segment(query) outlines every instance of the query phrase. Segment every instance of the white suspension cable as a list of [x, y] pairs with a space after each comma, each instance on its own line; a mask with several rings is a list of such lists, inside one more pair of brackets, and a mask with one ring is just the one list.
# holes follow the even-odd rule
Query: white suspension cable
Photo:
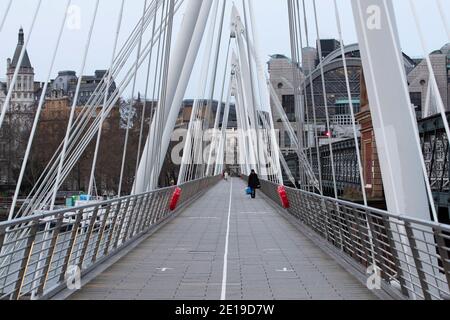
[[73, 0], [67, 0], [64, 13], [63, 18], [56, 43], [48, 73], [46, 81], [44, 85], [34, 120], [30, 134], [21, 169], [16, 185], [16, 189], [13, 198], [8, 218], [10, 222], [13, 218], [21, 188], [24, 176], [31, 150], [34, 140], [42, 109], [43, 105], [45, 101], [45, 95], [50, 79], [54, 66], [61, 42], [65, 24], [67, 19], [67, 11], [72, 1]]
[[[233, 87], [234, 75], [234, 71], [233, 71], [228, 82], [229, 82], [228, 90], [225, 107], [224, 114], [222, 120], [222, 126], [220, 136], [219, 144], [217, 154], [216, 164], [215, 166], [214, 175], [219, 175], [224, 170], [219, 170], [220, 166], [224, 166], [225, 160], [226, 162], [225, 155], [226, 133], [228, 128], [230, 108], [231, 99]], [[226, 59], [227, 63], [228, 66], [228, 59]], [[225, 77], [227, 73], [225, 70]], [[224, 98], [222, 97], [221, 101]], [[231, 44], [231, 37], [230, 42]]]
[[247, 40], [247, 51], [250, 79], [251, 96], [252, 96], [253, 105], [248, 107], [253, 109], [253, 117], [252, 121], [254, 121], [254, 127], [256, 138], [256, 142], [255, 146], [256, 148], [255, 152], [256, 158], [256, 168], [258, 172], [261, 172], [260, 151], [260, 139], [259, 128], [258, 109], [256, 106], [256, 99], [255, 90], [256, 90], [254, 81], [253, 64], [250, 47], [249, 46], [249, 41], [250, 37], [247, 8], [247, 4], [246, 0], [242, 0], [243, 7], [244, 23], [244, 33]]
[[[79, 136], [80, 132], [82, 132], [88, 122], [87, 120], [90, 116], [91, 111], [99, 106], [104, 91], [105, 93], [107, 82], [107, 76], [102, 80], [102, 84], [97, 87], [94, 93], [91, 97], [87, 105], [83, 107], [81, 112], [74, 124], [77, 123], [78, 125], [73, 131], [78, 133], [74, 139], [72, 137], [71, 141], [76, 140]], [[110, 73], [111, 77], [114, 78], [116, 77], [117, 70], [119, 70], [115, 64], [114, 69]], [[121, 61], [120, 64], [120, 68], [122, 67], [125, 61]], [[131, 49], [135, 47], [134, 46], [127, 51], [131, 53]], [[82, 122], [83, 126], [81, 128], [79, 122]], [[72, 136], [73, 137], [74, 133]]]
[[[303, 86], [300, 86], [300, 92], [302, 100], [304, 107], [304, 112], [306, 115], [306, 124], [308, 129], [304, 133], [304, 139], [305, 143], [304, 147], [308, 147], [309, 158], [309, 162], [312, 167], [313, 163], [312, 148], [310, 145], [309, 133], [311, 125], [310, 118], [308, 102], [308, 98], [306, 81], [307, 80], [303, 80]], [[301, 24], [301, 20], [300, 7], [299, 0], [294, 2], [295, 9], [297, 9], [298, 29], [298, 38], [300, 46], [300, 57], [302, 62], [302, 66], [304, 67], [305, 63], [304, 53], [303, 46], [303, 37]], [[306, 18], [304, 19], [307, 42], [309, 47], [308, 32]], [[304, 74], [305, 79], [308, 75], [304, 68], [303, 68]], [[315, 191], [309, 188], [310, 184], [309, 181], [307, 187], [308, 191]], [[306, 9], [303, 0], [303, 5], [305, 12]]]
[[[443, 101], [437, 84], [434, 70], [431, 61], [430, 56], [427, 52], [427, 47], [419, 19], [418, 18], [416, 6], [412, 1], [409, 1], [420, 40], [423, 52], [426, 57], [427, 64], [430, 75], [431, 82], [437, 96], [437, 103], [440, 109], [445, 129], [448, 137], [450, 137], [450, 130]], [[427, 170], [422, 151], [418, 127], [415, 116], [410, 106], [410, 118], [416, 131], [415, 137], [417, 149], [418, 151], [427, 191], [427, 195], [432, 213], [433, 219], [437, 224], [439, 221], [433, 195], [428, 175]], [[388, 21], [391, 34], [394, 38], [394, 32], [391, 19], [388, 16]], [[405, 94], [410, 100], [409, 92], [405, 90]], [[383, 5], [387, 6], [385, 1]], [[400, 53], [400, 48], [397, 49]]]
[[63, 169], [63, 164], [65, 160], [65, 154], [67, 149], [70, 132], [74, 116], [81, 85], [87, 58], [91, 42], [92, 35], [97, 15], [99, 4], [99, 0], [96, 0], [94, 12], [92, 19], [87, 42], [86, 45], [82, 63], [79, 74], [80, 74], [78, 81], [76, 90], [73, 99], [73, 103], [72, 105], [64, 141], [64, 144], [59, 163], [58, 171], [56, 179], [56, 183], [54, 185], [53, 195], [50, 207], [50, 210], [53, 210], [55, 203], [59, 185], [62, 171]]
[[[156, 138], [153, 143], [157, 145], [154, 149], [153, 174], [153, 180], [151, 189], [153, 190], [159, 187], [160, 172], [157, 171], [160, 166], [161, 161], [160, 157], [161, 151], [160, 142], [162, 139], [163, 133], [164, 121], [166, 113], [167, 103], [166, 99], [167, 97], [167, 92], [168, 74], [169, 68], [168, 64], [170, 57], [168, 53], [169, 38], [168, 29], [165, 29], [163, 40], [163, 44], [161, 54], [161, 58], [162, 62], [160, 70], [159, 89], [158, 87], [159, 97], [158, 102], [159, 106], [157, 116], [157, 125]], [[168, 17], [170, 8], [167, 4], [165, 15], [166, 14]]]
[[[322, 195], [322, 192], [320, 188], [319, 181], [315, 178], [314, 173], [303, 150], [299, 147], [299, 143], [298, 138], [285, 112], [272, 84], [267, 73], [264, 75], [267, 86], [268, 86], [269, 94], [272, 99], [274, 103], [273, 107], [280, 118], [282, 123], [285, 130], [288, 134], [299, 158], [300, 164], [304, 165], [305, 172], [310, 180], [313, 187], [316, 188]], [[249, 47], [252, 55], [255, 56], [256, 54], [255, 49], [251, 41], [249, 41]], [[287, 84], [293, 88], [293, 86], [290, 82], [286, 80]], [[275, 142], [273, 143], [276, 147], [278, 144], [275, 137]], [[270, 125], [273, 127], [273, 124]]]
[[118, 196], [120, 199], [122, 192], [122, 187], [124, 175], [125, 165], [127, 155], [129, 138], [130, 125], [134, 103], [134, 97], [136, 85], [138, 70], [139, 72], [139, 62], [141, 55], [142, 40], [144, 32], [144, 20], [147, 4], [147, 0], [144, 0], [144, 5], [142, 21], [139, 40], [137, 52], [137, 56], [135, 64], [135, 70], [131, 94], [131, 102], [127, 120], [125, 137], [122, 160], [121, 166], [120, 175], [118, 190]]
[[[321, 79], [323, 92], [323, 96], [326, 118], [326, 122], [328, 134], [328, 140], [330, 156], [331, 168], [332, 172], [334, 195], [336, 199], [338, 199], [338, 195], [336, 177], [336, 170], [335, 166], [332, 139], [332, 133], [330, 124], [330, 120], [328, 106], [328, 99], [325, 80], [325, 75], [323, 65], [320, 65]], [[316, 4], [316, 0], [312, 0], [313, 4], [314, 16], [316, 31], [318, 39], [317, 43], [318, 47], [319, 58], [322, 59], [322, 50], [317, 12]]]
[[[125, 44], [115, 60], [114, 65], [110, 73], [112, 78], [116, 78], [124, 66], [140, 39], [140, 32], [143, 19], [140, 19], [134, 30]], [[90, 98], [87, 104], [83, 106], [82, 111], [74, 123], [75, 128], [72, 132], [78, 132], [83, 130], [90, 116], [92, 109], [97, 108], [102, 100], [102, 95], [107, 84], [107, 76], [105, 76], [100, 85], [95, 89], [94, 93]], [[145, 27], [147, 27], [157, 9], [157, 7], [154, 0], [148, 10], [145, 19]], [[83, 128], [79, 126], [83, 124]], [[181, 3], [184, 0], [180, 0]]]
[[[161, 96], [163, 76], [164, 66], [164, 58], [165, 44], [167, 32], [167, 28], [165, 28], [162, 36], [158, 45], [158, 59], [157, 68], [155, 82], [156, 89], [155, 94], [158, 95], [158, 99], [157, 106], [154, 123], [154, 131], [152, 131], [153, 137], [153, 149], [148, 148], [148, 152], [153, 151], [151, 155], [151, 163], [150, 161], [151, 169], [151, 175], [148, 188], [149, 191], [157, 188], [159, 177], [155, 170], [158, 154], [158, 148], [157, 146], [159, 139], [160, 141], [161, 133], [162, 118], [164, 114], [164, 110], [161, 110], [162, 106], [161, 101]], [[167, 8], [166, 3], [163, 2], [161, 13], [161, 21], [163, 21], [164, 17], [168, 18], [167, 13]]]
[[261, 112], [260, 117], [262, 118], [269, 119], [268, 126], [266, 128], [267, 142], [266, 147], [272, 150], [268, 156], [273, 165], [269, 169], [274, 180], [279, 184], [283, 184], [283, 179], [279, 156], [280, 155], [278, 151], [273, 152], [278, 143], [275, 133], [275, 129], [273, 119], [272, 109], [270, 105], [270, 94], [268, 88], [269, 81], [265, 78], [265, 65], [262, 60], [259, 53], [261, 52], [260, 47], [259, 34], [257, 29], [255, 16], [254, 14], [253, 1], [248, 1], [249, 14], [250, 20], [250, 28], [252, 32], [252, 39], [247, 39], [248, 44], [251, 48], [251, 53], [255, 61], [257, 81]]
[[[202, 65], [200, 76], [199, 98], [195, 99], [193, 109], [193, 115], [197, 121], [201, 121], [201, 112], [205, 107], [203, 98], [206, 94], [208, 82], [208, 76], [211, 65], [211, 60], [214, 59], [215, 65], [213, 63], [213, 68], [217, 68], [217, 61], [215, 61], [218, 53], [212, 51], [217, 19], [219, 0], [214, 0], [213, 6], [211, 10], [212, 11], [212, 15], [208, 34], [205, 40], [204, 54], [205, 60]], [[191, 128], [196, 130], [193, 135], [194, 141], [194, 160], [190, 170], [190, 177], [192, 180], [193, 169], [197, 166], [197, 172], [203, 161], [203, 154], [201, 151], [203, 144], [203, 130], [199, 131], [196, 123], [196, 127]], [[215, 79], [215, 75], [212, 79], [212, 87], [214, 87]], [[222, 29], [223, 23], [223, 16], [219, 28]], [[209, 113], [203, 112], [204, 116], [208, 118]], [[211, 87], [211, 93], [214, 94], [214, 89]], [[209, 102], [207, 102], [206, 108], [210, 107]], [[198, 140], [199, 136], [201, 141], [201, 146]], [[221, 37], [221, 31], [218, 36]], [[220, 47], [220, 40], [218, 44]], [[215, 74], [217, 71], [213, 71]], [[224, 2], [223, 6], [225, 6]]]
[[12, 4], [12, 0], [9, 0], [8, 4], [7, 5], [6, 9], [3, 15], [0, 25], [0, 32], [2, 31], [4, 24], [6, 20]]
[[337, 0], [334, 0], [334, 5], [336, 20], [337, 27], [338, 31], [341, 50], [341, 53], [345, 78], [347, 93], [348, 98], [353, 130], [353, 133], [357, 158], [359, 172], [361, 185], [361, 189], [363, 197], [364, 205], [368, 207], [368, 202], [367, 195], [365, 187], [365, 182], [362, 161], [360, 145], [358, 139], [357, 133], [356, 120], [350, 85], [348, 69], [347, 64], [347, 60], [345, 54], [345, 50], [342, 31], [342, 27], [338, 4], [337, 5]]
[[250, 173], [251, 169], [257, 169], [256, 163], [257, 161], [257, 156], [255, 148], [255, 136], [254, 131], [252, 127], [251, 120], [251, 111], [254, 110], [251, 106], [247, 106], [247, 102], [245, 98], [244, 86], [244, 82], [243, 77], [241, 70], [242, 66], [242, 60], [239, 63], [239, 68], [236, 69], [237, 91], [239, 98], [240, 103], [239, 104], [241, 114], [242, 132], [246, 144], [244, 150], [246, 153], [247, 158], [246, 161], [248, 168], [247, 176], [251, 174]]
[[[311, 97], [311, 105], [313, 112], [313, 124], [314, 128], [313, 133], [315, 142], [317, 162], [318, 171], [319, 189], [323, 192], [322, 170], [322, 166], [320, 156], [320, 147], [318, 135], [318, 128], [317, 121], [316, 106], [314, 94], [314, 88], [312, 76], [311, 72], [307, 78], [309, 78], [310, 91]], [[308, 19], [307, 16], [305, 0], [302, 0], [303, 6], [303, 11], [305, 26], [305, 30], [307, 46], [308, 48], [309, 46]], [[302, 48], [304, 46], [301, 44]], [[305, 81], [306, 84], [306, 78]], [[306, 90], [305, 94], [306, 95]]]
[[[336, 20], [337, 27], [338, 31], [342, 57], [345, 79], [348, 98], [353, 128], [354, 139], [356, 152], [361, 185], [362, 194], [363, 196], [364, 206], [368, 207], [368, 202], [367, 193], [365, 187], [365, 182], [362, 161], [360, 145], [358, 140], [356, 124], [356, 118], [354, 112], [354, 106], [352, 101], [352, 97], [348, 72], [347, 61], [345, 54], [345, 50], [343, 38], [342, 27], [338, 4], [337, 5], [337, 0], [334, 0], [334, 5]], [[375, 252], [373, 240], [373, 233], [371, 229], [368, 220], [366, 224], [368, 232], [368, 236], [371, 248], [372, 265], [375, 266], [378, 264], [375, 256]]]
[[[227, 77], [228, 66], [231, 64], [229, 60], [231, 45], [231, 38], [230, 36], [228, 43], [226, 56], [225, 61], [225, 69], [222, 83], [222, 87], [219, 102], [220, 106], [224, 98], [226, 81]], [[215, 175], [217, 175], [217, 162], [220, 150], [220, 143], [222, 142], [223, 134], [224, 121], [226, 121], [225, 127], [228, 123], [228, 116], [227, 112], [229, 113], [229, 104], [228, 107], [228, 112], [227, 109], [227, 104], [226, 102], [224, 113], [222, 120], [222, 129], [218, 138], [219, 140], [219, 144], [216, 151], [216, 165], [214, 166], [213, 173]], [[232, 80], [230, 77], [229, 84], [229, 94], [231, 97], [231, 88]], [[213, 139], [214, 143], [211, 148], [215, 147], [217, 139]], [[217, 127], [215, 124], [215, 131], [218, 130], [218, 120], [217, 122]], [[218, 114], [220, 118], [220, 113], [217, 111], [216, 116]], [[227, 102], [228, 100], [228, 94], [227, 96]], [[215, 138], [215, 132], [213, 136]], [[210, 163], [208, 160], [208, 164]]]
[[100, 123], [100, 127], [97, 135], [97, 139], [95, 149], [91, 171], [90, 179], [89, 182], [88, 195], [91, 196], [95, 178], [95, 174], [96, 168], [99, 149], [102, 133], [103, 124], [105, 119], [106, 107], [111, 82], [112, 78], [111, 72], [113, 65], [118, 43], [123, 17], [124, 8], [125, 0], [122, 0], [117, 25], [115, 38], [112, 53], [110, 67], [108, 73], [108, 77], [104, 97], [103, 107], [101, 112], [102, 114], [102, 118]]
[[241, 165], [241, 172], [246, 175], [250, 175], [250, 162], [249, 155], [250, 149], [247, 145], [246, 127], [245, 118], [243, 114], [241, 105], [242, 103], [242, 94], [238, 90], [239, 86], [238, 81], [238, 70], [236, 66], [236, 93], [235, 97], [236, 99], [235, 104], [237, 120], [238, 139], [239, 155], [239, 161]]
[[[62, 150], [63, 142], [60, 147], [54, 156], [52, 160], [44, 171], [35, 187], [34, 186], [33, 191], [29, 194], [34, 194], [32, 201], [27, 201], [29, 204], [26, 210], [28, 210], [32, 204], [41, 203], [41, 201], [33, 201], [36, 199], [36, 195], [42, 194], [46, 194], [47, 191], [43, 192], [41, 191], [45, 189], [45, 186], [49, 186], [51, 177], [55, 178], [55, 173], [51, 174], [52, 170], [56, 170], [55, 163], [52, 167], [50, 166], [53, 160], [57, 158], [57, 156], [61, 156], [60, 152], [61, 148]], [[107, 115], [110, 112], [113, 106], [116, 102], [124, 90], [125, 89], [119, 89], [130, 81], [126, 78], [117, 88], [109, 100]], [[82, 127], [78, 126], [74, 132], [78, 132], [75, 138], [70, 139], [70, 141], [75, 140], [80, 136], [83, 131], [86, 124], [86, 122]], [[95, 121], [93, 127], [97, 123], [99, 116]], [[80, 144], [72, 143], [72, 144], [77, 146]], [[100, 93], [101, 91], [104, 87], [100, 88]], [[48, 172], [47, 176], [44, 172]], [[94, 97], [97, 97], [97, 94], [95, 94]], [[46, 184], [45, 181], [50, 181]], [[26, 199], [28, 200], [31, 198], [29, 197]], [[38, 199], [41, 200], [42, 196]], [[181, 3], [184, 0], [180, 0]], [[38, 186], [38, 189], [35, 188]], [[131, 35], [130, 38], [131, 40]]]
[[[70, 5], [72, 1], [68, 0], [65, 9], [59, 33], [55, 47], [52, 59], [47, 78], [41, 96], [36, 114], [27, 148], [23, 162], [21, 172], [18, 180], [13, 202], [9, 216], [9, 220], [11, 220], [13, 216], [16, 204], [22, 181], [28, 160], [37, 127], [42, 108], [45, 101], [45, 93], [47, 89], [53, 69], [56, 58], [61, 41], [65, 25], [67, 18], [67, 12]], [[47, 223], [46, 227], [46, 231], [43, 238], [44, 242], [43, 246], [45, 247], [45, 242], [49, 235], [47, 232], [50, 226]], [[37, 268], [39, 271], [43, 262], [42, 259], [44, 252], [41, 252]], [[38, 274], [35, 274], [35, 281], [36, 281]], [[33, 298], [36, 292], [33, 290]]]
[[300, 163], [304, 165], [305, 172], [310, 180], [312, 185], [318, 190], [320, 194], [322, 194], [322, 190], [319, 182], [315, 176], [312, 168], [308, 161], [307, 157], [304, 153], [299, 147], [298, 143], [297, 138], [288, 118], [282, 107], [281, 103], [278, 98], [272, 84], [270, 84], [269, 87], [272, 98], [274, 102], [275, 110], [278, 114], [281, 119], [283, 125], [285, 130], [287, 131], [290, 138], [294, 145]]
[[[217, 77], [218, 64], [221, 45], [222, 43], [222, 36], [224, 24], [225, 11], [226, 7], [226, 0], [223, 0], [221, 15], [219, 26], [217, 42], [215, 52], [215, 56], [213, 62], [213, 71], [211, 88], [208, 103], [207, 109], [206, 124], [207, 122], [206, 128], [208, 131], [209, 127], [210, 114], [212, 113], [212, 107], [214, 96]], [[216, 112], [214, 125], [209, 154], [206, 170], [206, 176], [210, 175], [210, 171], [212, 167], [212, 161], [213, 149], [215, 148], [216, 138], [216, 133], [218, 129], [219, 122], [222, 109], [222, 99], [224, 92], [223, 86], [221, 94], [218, 104]], [[229, 43], [227, 51], [229, 53]]]
[[[56, 174], [54, 171], [48, 174], [45, 179], [50, 182], [46, 185], [40, 185], [37, 194], [36, 192], [31, 201], [27, 201], [28, 205], [22, 211], [25, 216], [37, 208], [42, 208], [43, 205], [49, 201], [48, 192], [50, 183], [54, 183]], [[78, 150], [68, 162], [67, 169], [63, 171], [63, 177], [65, 178], [75, 164], [81, 153], [86, 148], [98, 129], [100, 117], [97, 117], [88, 132], [77, 146], [77, 150]], [[134, 67], [133, 67], [118, 86], [108, 101], [108, 110], [106, 114], [110, 112], [131, 81], [133, 76]], [[140, 62], [141, 65], [149, 52], [152, 48], [154, 43], [149, 43], [146, 48], [146, 52]], [[179, 1], [180, 5], [183, 2]]]
[[[447, 16], [446, 12], [444, 8], [443, 1], [441, 0], [436, 0], [437, 2], [438, 10], [443, 24], [446, 31], [448, 40], [450, 41], [450, 25], [448, 22], [449, 20]], [[0, 29], [1, 31], [1, 27]]]
[[[292, 88], [294, 91], [294, 95], [295, 109], [300, 111], [299, 117], [296, 117], [297, 122], [298, 138], [300, 148], [304, 149], [306, 142], [304, 135], [304, 118], [303, 113], [305, 109], [303, 104], [303, 100], [301, 96], [301, 91], [299, 75], [299, 70], [300, 56], [299, 51], [301, 52], [303, 48], [302, 47], [298, 48], [298, 31], [297, 21], [298, 17], [297, 12], [297, 8], [294, 1], [288, 0], [289, 25], [290, 31], [291, 52], [293, 65], [292, 69], [294, 84]], [[300, 180], [302, 181], [302, 185], [307, 185], [308, 183], [306, 177], [306, 173], [302, 170], [303, 168], [299, 162], [300, 172]]]
[[[284, 157], [278, 144], [276, 145], [275, 146], [276, 150], [274, 151], [280, 155], [280, 161], [285, 171], [288, 176], [288, 178], [293, 185], [296, 186], [297, 184], [293, 175]], [[265, 127], [270, 127], [270, 124], [268, 123], [266, 118], [262, 117], [262, 120]], [[283, 179], [277, 183], [284, 185]], [[271, 159], [271, 157], [268, 158]]]
[[[163, 75], [162, 82], [162, 88], [159, 101], [161, 106], [159, 109], [159, 118], [160, 130], [158, 130], [159, 136], [157, 141], [161, 141], [164, 127], [163, 125], [166, 108], [171, 107], [166, 105], [167, 93], [167, 89], [169, 69], [170, 58], [171, 52], [173, 31], [174, 9], [174, 0], [169, 0], [168, 9], [167, 13], [169, 18], [165, 46], [165, 54]], [[161, 155], [162, 151], [160, 142], [157, 149], [157, 155], [156, 168], [161, 168]], [[155, 182], [154, 187], [158, 187], [159, 174], [159, 170], [155, 170], [155, 176], [154, 174]]]
[[[148, 63], [146, 79], [145, 87], [144, 100], [141, 121], [140, 131], [138, 143], [138, 148], [136, 160], [136, 164], [135, 177], [137, 177], [138, 173], [139, 165], [141, 157], [142, 142], [143, 136], [145, 119], [147, 107], [147, 102], [149, 87], [151, 69], [151, 65], [153, 60], [153, 49], [148, 58]], [[152, 30], [151, 42], [155, 41], [154, 40], [156, 29], [156, 20], [157, 22], [156, 15], [154, 16]], [[150, 112], [150, 124], [152, 120], [152, 115]]]
[[[160, 80], [158, 83], [158, 78], [160, 79], [159, 75], [161, 70], [159, 66], [160, 64], [160, 57], [162, 60], [161, 53], [160, 55], [162, 37], [159, 37], [157, 46], [156, 55], [156, 62], [154, 72], [153, 86], [152, 93], [152, 102], [151, 106], [152, 118], [149, 124], [149, 133], [155, 135], [156, 135], [157, 121], [156, 123], [157, 116], [157, 112], [159, 107], [159, 103], [155, 103], [156, 96], [157, 92], [157, 87], [160, 83]], [[146, 158], [144, 176], [147, 177], [147, 171], [149, 167], [149, 161], [151, 158], [151, 163], [154, 163], [155, 154], [150, 154], [152, 148], [147, 148], [147, 154]], [[163, 11], [164, 13], [164, 3], [161, 12], [161, 23], [163, 22], [164, 16]], [[151, 182], [149, 182], [146, 187], [146, 191], [150, 191]]]

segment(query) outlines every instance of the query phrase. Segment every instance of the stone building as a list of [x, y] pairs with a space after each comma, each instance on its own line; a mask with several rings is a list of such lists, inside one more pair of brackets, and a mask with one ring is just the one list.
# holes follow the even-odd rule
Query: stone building
[[[371, 199], [378, 199], [383, 198], [383, 184], [380, 166], [378, 156], [370, 109], [370, 103], [368, 99], [363, 74], [361, 82], [361, 95], [362, 105], [361, 112], [357, 115], [357, 119], [361, 126], [361, 151], [367, 195]], [[418, 118], [427, 117], [440, 112], [436, 107], [432, 100], [428, 100], [431, 91], [430, 76], [426, 60], [416, 60], [415, 66], [407, 74], [408, 84], [412, 105], [415, 109]], [[439, 50], [432, 52], [430, 57], [439, 91], [447, 111], [450, 111], [449, 95], [450, 81], [450, 43]]]
[[[67, 96], [71, 102], [75, 96], [77, 84], [79, 79], [75, 71], [60, 71], [55, 79], [51, 81], [50, 87], [47, 93], [47, 96], [58, 97], [62, 97]], [[87, 104], [98, 86], [107, 74], [107, 70], [96, 70], [94, 75], [84, 75], [81, 80], [80, 90], [78, 98], [77, 105], [83, 105]], [[112, 81], [109, 88], [109, 96], [116, 90], [116, 83]], [[103, 104], [103, 99], [100, 103]]]
[[[271, 56], [268, 66], [271, 84], [275, 90], [277, 97], [283, 108], [289, 120], [293, 125], [295, 130], [298, 132], [297, 122], [296, 122], [298, 110], [296, 110], [294, 95], [294, 76], [296, 71], [299, 80], [303, 82], [304, 74], [302, 69], [294, 67], [291, 59], [283, 55], [276, 54]], [[278, 137], [281, 151], [286, 155], [291, 154], [295, 152], [289, 136], [285, 131], [280, 118], [274, 108], [275, 101], [271, 98], [272, 113], [274, 117], [274, 126], [280, 135]]]
[[[309, 122], [304, 125], [305, 147], [314, 151], [316, 145], [314, 133], [318, 132], [319, 145], [328, 144], [329, 134], [333, 143], [339, 143], [354, 138], [353, 127], [343, 65], [342, 52], [340, 46], [335, 46], [335, 50], [329, 52], [321, 59], [325, 78], [326, 96], [324, 98], [322, 82], [322, 70], [318, 64], [319, 60], [317, 49], [311, 48], [302, 49], [305, 60], [305, 70], [296, 66], [284, 55], [273, 55], [269, 63], [270, 80], [294, 128], [299, 128], [295, 111], [294, 90], [292, 85], [294, 70], [300, 73], [300, 79], [304, 79], [304, 105], [308, 106], [305, 112], [305, 122], [309, 117]], [[353, 108], [357, 118], [358, 135], [362, 142], [362, 152], [364, 159], [365, 175], [367, 179], [366, 188], [371, 198], [376, 199], [382, 198], [382, 187], [381, 176], [377, 167], [377, 152], [371, 122], [369, 104], [361, 95], [363, 91], [361, 85], [365, 82], [361, 79], [362, 69], [362, 63], [358, 44], [345, 46], [344, 50], [348, 69]], [[422, 102], [416, 103], [416, 82], [420, 82], [419, 75], [423, 75], [423, 60], [414, 60], [403, 53], [403, 60], [406, 74], [411, 81], [409, 82], [412, 103], [420, 109]], [[293, 173], [299, 174], [299, 167], [298, 160], [279, 122], [276, 129], [280, 129], [280, 143], [287, 162]], [[448, 84], [448, 62], [444, 57], [445, 46], [440, 52], [434, 54], [433, 60], [439, 66], [438, 79], [444, 98], [448, 99], [444, 92]], [[330, 119], [331, 132], [326, 131], [326, 122], [325, 101], [327, 106]], [[334, 41], [330, 41], [328, 48], [333, 48]], [[311, 65], [314, 56], [316, 56], [315, 65]], [[316, 116], [316, 125], [314, 125], [314, 109]]]
[[[428, 68], [427, 61], [423, 58], [412, 71], [408, 75], [409, 90], [411, 95], [412, 104], [416, 107], [416, 111], [419, 118], [425, 118], [440, 112], [436, 104], [436, 95], [430, 81], [430, 74]], [[446, 111], [450, 111], [450, 43], [430, 54], [430, 58], [437, 83]]]
[[34, 81], [34, 70], [28, 52], [25, 50], [21, 65], [19, 66], [20, 57], [24, 44], [24, 32], [21, 27], [18, 34], [18, 42], [12, 58], [7, 58], [6, 82], [0, 84], [0, 104], [2, 108], [10, 89], [15, 72], [19, 67], [17, 78], [14, 87], [12, 87], [12, 94], [0, 133], [0, 191], [7, 191], [14, 187], [19, 172], [35, 113], [36, 104], [42, 84]]

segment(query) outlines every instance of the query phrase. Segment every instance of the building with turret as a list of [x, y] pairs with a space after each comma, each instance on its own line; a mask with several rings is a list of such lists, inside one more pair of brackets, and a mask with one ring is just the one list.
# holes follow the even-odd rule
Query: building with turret
[[27, 51], [25, 50], [21, 65], [19, 65], [20, 56], [22, 52], [24, 44], [24, 30], [21, 28], [18, 35], [18, 43], [12, 59], [7, 60], [6, 88], [7, 92], [11, 86], [15, 72], [19, 67], [19, 72], [13, 88], [10, 104], [10, 111], [31, 111], [35, 102], [35, 87], [34, 78], [35, 74]]
[[[12, 58], [7, 58], [6, 81], [0, 84], [0, 104], [2, 108], [4, 104], [8, 93], [12, 88], [12, 94], [7, 109], [3, 125], [0, 131], [0, 189], [10, 190], [15, 183], [19, 171], [35, 112], [36, 104], [41, 88], [41, 84], [34, 81], [35, 73], [27, 49], [23, 53], [21, 64], [19, 64], [21, 55], [25, 44], [25, 38], [24, 31], [21, 27], [18, 34], [18, 41]], [[13, 82], [16, 72], [18, 72], [16, 80]]]

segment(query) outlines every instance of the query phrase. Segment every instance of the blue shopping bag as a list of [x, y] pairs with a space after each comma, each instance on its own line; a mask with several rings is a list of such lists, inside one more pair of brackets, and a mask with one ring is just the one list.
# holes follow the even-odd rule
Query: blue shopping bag
[[249, 187], [246, 188], [246, 193], [247, 195], [251, 195], [252, 193], [252, 189]]

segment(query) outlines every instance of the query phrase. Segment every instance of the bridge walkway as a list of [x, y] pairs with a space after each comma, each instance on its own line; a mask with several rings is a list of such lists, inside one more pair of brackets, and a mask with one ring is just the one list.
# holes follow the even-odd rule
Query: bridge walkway
[[223, 298], [230, 300], [292, 300], [315, 299], [377, 299], [371, 292], [281, 215], [260, 192], [254, 201], [244, 194], [245, 184], [239, 179], [233, 179], [219, 183], [198, 200], [188, 207], [175, 219], [171, 221], [70, 297], [75, 300], [171, 300], [217, 300]]

